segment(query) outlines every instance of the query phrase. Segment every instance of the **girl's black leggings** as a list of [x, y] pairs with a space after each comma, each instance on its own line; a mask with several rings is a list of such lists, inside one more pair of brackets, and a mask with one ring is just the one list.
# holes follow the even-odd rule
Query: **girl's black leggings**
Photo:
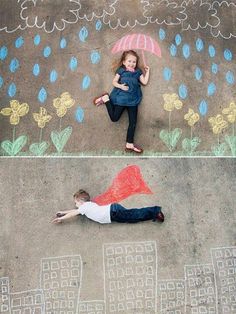
[[126, 140], [129, 143], [133, 143], [134, 141], [134, 136], [137, 120], [138, 106], [126, 106], [114, 105], [110, 102], [112, 101], [107, 101], [105, 104], [109, 115], [111, 120], [111, 121], [116, 122], [119, 120], [124, 110], [127, 109], [128, 113], [129, 123]]

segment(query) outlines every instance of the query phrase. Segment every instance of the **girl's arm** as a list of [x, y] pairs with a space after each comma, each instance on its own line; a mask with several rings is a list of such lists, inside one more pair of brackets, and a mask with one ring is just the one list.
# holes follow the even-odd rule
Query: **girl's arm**
[[118, 82], [120, 78], [120, 75], [116, 73], [115, 77], [114, 78], [112, 83], [114, 87], [119, 88], [125, 91], [128, 91], [129, 87], [124, 84], [119, 84]]
[[147, 85], [147, 84], [149, 80], [150, 73], [150, 69], [149, 66], [145, 66], [145, 72], [144, 76], [143, 73], [140, 77], [140, 81], [143, 85]]
[[57, 213], [67, 213], [63, 216], [61, 217], [57, 217], [51, 222], [56, 223], [61, 223], [61, 222], [69, 219], [78, 215], [79, 215], [79, 213], [78, 209], [75, 209], [66, 211], [60, 212]]

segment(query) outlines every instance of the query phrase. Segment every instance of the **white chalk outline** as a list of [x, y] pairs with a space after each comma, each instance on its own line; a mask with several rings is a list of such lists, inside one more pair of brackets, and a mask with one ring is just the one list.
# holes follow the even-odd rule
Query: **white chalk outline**
[[215, 281], [216, 297], [216, 302], [217, 314], [218, 312], [218, 306], [219, 308], [218, 304], [219, 298], [218, 299], [219, 291], [217, 285], [216, 279], [216, 275], [217, 273], [215, 268], [214, 261], [213, 251], [216, 250], [234, 249], [236, 249], [236, 246], [232, 246], [228, 247], [221, 247], [211, 248], [210, 250], [211, 254], [211, 258], [214, 271], [215, 275]]
[[[214, 27], [212, 25], [207, 22], [205, 26], [203, 27], [199, 24], [199, 20], [197, 23], [197, 27], [196, 28], [192, 28], [190, 24], [189, 24], [187, 28], [183, 28], [183, 26], [182, 25], [182, 30], [186, 31], [189, 30], [195, 31], [199, 29], [206, 29], [208, 27], [212, 28]], [[219, 21], [217, 25], [213, 28], [216, 28], [219, 26], [220, 22], [220, 20], [216, 14], [217, 14], [217, 10], [213, 9], [213, 8], [210, 3], [203, 2], [203, 0], [199, 0], [201, 1], [200, 8], [203, 5], [209, 5], [209, 7], [208, 12], [210, 8], [211, 9], [215, 11], [212, 16], [215, 16], [218, 20]], [[192, 2], [194, 5], [197, 0], [184, 0], [181, 5], [182, 6], [186, 5], [192, 1]], [[184, 19], [183, 21], [185, 21]]]
[[79, 306], [84, 303], [96, 303], [96, 302], [100, 304], [101, 303], [103, 303], [104, 309], [104, 313], [106, 313], [106, 305], [105, 300], [85, 300], [78, 302], [77, 313], [78, 314], [83, 313], [85, 312], [80, 312], [79, 310]]
[[[188, 264], [184, 265], [185, 284], [185, 313], [187, 313], [187, 300], [188, 302], [187, 293], [187, 280], [186, 271], [186, 267], [199, 267], [201, 268], [205, 266], [210, 266], [212, 270], [212, 274], [214, 275], [214, 282], [213, 286], [217, 285], [216, 284], [216, 278], [215, 271], [213, 263], [202, 264], [198, 263], [199, 264]], [[216, 312], [214, 313], [218, 314], [218, 304], [217, 291], [216, 288], [214, 292], [215, 300], [215, 306]], [[205, 278], [205, 275], [204, 276]]]
[[[18, 29], [23, 30], [25, 30], [27, 28], [27, 24], [26, 26], [21, 26], [20, 24], [14, 29], [9, 31], [7, 30], [8, 26], [4, 26], [3, 28], [0, 28], [0, 31], [5, 31], [7, 33], [12, 33], [18, 30]], [[17, 0], [18, 4], [19, 3], [23, 0]], [[21, 12], [19, 17], [22, 19], [20, 20], [24, 21], [21, 17]], [[21, 6], [22, 8], [22, 3]]]
[[[46, 307], [45, 303], [45, 299], [43, 289], [39, 288], [37, 289], [33, 289], [21, 291], [10, 293], [10, 296], [13, 296], [19, 294], [17, 295], [22, 294], [27, 294], [31, 292], [35, 292], [36, 295], [36, 293], [41, 294], [42, 298], [42, 303], [41, 303], [37, 305], [34, 304], [30, 306], [28, 305], [22, 305], [21, 303], [20, 308], [25, 307], [34, 307], [38, 306], [42, 308], [42, 314], [46, 313], [45, 312]], [[12, 304], [10, 304], [10, 313], [12, 309]], [[21, 296], [20, 297], [21, 299]]]
[[155, 266], [156, 272], [153, 276], [155, 278], [156, 282], [153, 289], [154, 289], [154, 301], [155, 303], [154, 308], [154, 312], [157, 313], [157, 271], [158, 267], [157, 248], [156, 241], [152, 240], [148, 240], [146, 241], [137, 241], [131, 242], [133, 241], [125, 242], [119, 242], [107, 243], [103, 243], [102, 247], [103, 255], [103, 266], [104, 284], [104, 292], [105, 308], [106, 311], [106, 303], [110, 303], [107, 301], [106, 288], [106, 281], [105, 262], [105, 246], [116, 245], [121, 245], [122, 246], [131, 244], [133, 245], [143, 243], [141, 244], [152, 243], [154, 244], [155, 259], [153, 262], [153, 263], [156, 267]]
[[[127, 28], [128, 27], [133, 28], [137, 25], [145, 26], [146, 25], [149, 23], [149, 19], [147, 18], [144, 15], [142, 16], [148, 20], [144, 23], [141, 23], [137, 20], [135, 18], [134, 23], [134, 25], [130, 25], [130, 21], [127, 21], [125, 25], [122, 25], [120, 19], [121, 18], [117, 18], [117, 25], [115, 27], [111, 26], [111, 21], [105, 22], [106, 15], [104, 15], [103, 18], [103, 22], [104, 24], [109, 26], [110, 28], [114, 30], [118, 28], [119, 27], [123, 28]], [[119, 1], [121, 0], [115, 0], [115, 2], [110, 6], [113, 7], [114, 8], [114, 13], [112, 14], [108, 14], [111, 16], [115, 15], [116, 11], [116, 7], [115, 9], [113, 6]], [[139, 0], [140, 4], [144, 3], [143, 0]], [[144, 7], [142, 8], [144, 9]], [[144, 12], [144, 10], [142, 11]]]
[[[211, 31], [210, 31], [212, 36], [216, 38], [220, 36], [225, 39], [231, 39], [233, 36], [235, 39], [236, 35], [236, 33], [234, 36], [231, 32], [229, 37], [227, 36], [223, 36], [223, 35], [220, 30], [218, 30], [216, 35], [215, 36], [212, 32], [212, 28], [211, 27]], [[215, 3], [219, 4], [220, 8], [222, 4], [226, 4], [229, 7], [231, 5], [235, 6], [235, 11], [236, 9], [236, 4], [232, 2], [228, 3], [227, 1], [218, 2], [220, 1], [214, 1], [212, 4], [212, 9]], [[221, 19], [219, 17], [219, 21], [220, 21], [218, 25], [217, 24], [217, 28], [221, 23]]]
[[93, 12], [89, 13], [93, 16], [89, 19], [86, 15], [85, 13], [83, 17], [80, 17], [79, 15], [79, 11], [80, 11], [82, 6], [81, 5], [80, 0], [77, 0], [79, 5], [80, 5], [80, 9], [78, 11], [77, 15], [80, 20], [84, 19], [90, 22], [91, 21], [95, 18], [101, 19], [102, 18], [106, 15], [113, 15], [115, 13], [115, 9], [111, 6], [117, 1], [119, 0], [112, 0], [115, 2], [107, 7], [110, 7], [111, 8], [113, 12], [111, 13], [107, 12], [106, 9], [103, 9], [103, 13], [100, 15], [98, 15]]
[[[7, 295], [8, 297], [8, 313], [11, 313], [11, 301], [10, 286], [10, 281], [9, 277], [0, 277], [0, 296]], [[1, 291], [1, 287], [3, 286], [7, 286], [8, 292], [3, 294]], [[7, 281], [7, 284], [2, 284], [2, 281], [5, 280]], [[4, 304], [0, 304], [1, 305], [2, 305]]]
[[[39, 283], [40, 289], [42, 289], [44, 294], [44, 291], [54, 290], [52, 289], [44, 289], [42, 286], [42, 279], [43, 267], [42, 267], [44, 259], [45, 261], [52, 260], [59, 259], [59, 260], [68, 258], [70, 259], [74, 258], [78, 258], [80, 261], [81, 274], [80, 277], [80, 283], [78, 289], [78, 294], [75, 298], [75, 299], [77, 303], [76, 310], [78, 310], [78, 305], [80, 301], [80, 295], [82, 282], [83, 274], [83, 263], [81, 255], [66, 255], [64, 256], [44, 257], [40, 259], [40, 274], [39, 278], [40, 282]], [[46, 302], [45, 303], [45, 311], [46, 309]], [[51, 268], [49, 271], [51, 272]], [[44, 300], [46, 301], [46, 299]]]
[[[184, 19], [176, 19], [180, 22], [172, 23], [173, 22], [167, 23], [165, 18], [163, 22], [161, 22], [161, 23], [157, 21], [157, 17], [154, 22], [150, 20], [154, 17], [146, 17], [145, 14], [147, 12], [147, 8], [150, 4], [150, 1], [148, 0], [143, 0], [143, 3], [146, 3], [146, 5], [144, 5], [144, 14], [143, 12], [144, 17], [148, 18], [149, 22], [149, 23], [154, 24], [154, 23], [160, 25], [166, 25], [170, 26], [177, 25], [181, 25], [182, 21], [186, 20], [187, 19], [187, 15], [184, 13], [185, 9], [186, 8], [183, 8], [183, 12], [180, 13], [182, 13], [186, 16], [185, 17]], [[160, 4], [162, 2], [167, 2], [167, 7], [172, 4], [176, 4], [176, 7], [182, 7], [182, 5], [178, 5], [177, 3], [170, 0], [170, 3], [169, 0], [162, 0], [157, 4]]]
[[[42, 25], [38, 25], [38, 16], [35, 15], [34, 18], [34, 23], [33, 25], [29, 25], [28, 22], [28, 15], [25, 19], [22, 15], [23, 13], [28, 7], [24, 7], [24, 4], [29, 1], [29, 0], [26, 0], [24, 0], [21, 6], [22, 8], [20, 15], [22, 20], [25, 21], [26, 24], [28, 28], [33, 28], [35, 27], [39, 29], [43, 29], [45, 32], [49, 34], [56, 30], [61, 31], [65, 30], [66, 24], [74, 24], [78, 22], [78, 16], [77, 11], [80, 9], [76, 10], [69, 10], [76, 18], [77, 19], [73, 22], [67, 21], [66, 20], [62, 18], [61, 20], [64, 24], [65, 25], [61, 28], [58, 27], [56, 22], [54, 20], [53, 25], [53, 26], [51, 31], [47, 31], [46, 27], [45, 29], [46, 21], [43, 22]], [[35, 8], [38, 0], [30, 0], [30, 1], [34, 4], [34, 6]], [[77, 4], [79, 4], [77, 0], [69, 0], [69, 2], [73, 2]], [[42, 0], [40, 0], [40, 1], [44, 1]]]

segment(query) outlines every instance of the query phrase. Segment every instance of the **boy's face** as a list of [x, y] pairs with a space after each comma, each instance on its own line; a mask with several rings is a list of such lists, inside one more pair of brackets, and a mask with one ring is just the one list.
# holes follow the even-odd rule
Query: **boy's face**
[[127, 69], [129, 67], [135, 69], [136, 67], [137, 62], [137, 58], [134, 56], [129, 54], [125, 57], [127, 58], [123, 61], [123, 66], [124, 64]]
[[82, 201], [81, 200], [77, 198], [78, 199], [74, 198], [74, 200], [76, 208], [80, 208], [78, 207], [84, 202]]

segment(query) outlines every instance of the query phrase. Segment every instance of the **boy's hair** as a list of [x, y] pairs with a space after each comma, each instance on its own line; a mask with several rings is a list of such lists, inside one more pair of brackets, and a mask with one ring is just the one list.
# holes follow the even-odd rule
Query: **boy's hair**
[[143, 69], [143, 65], [140, 66], [140, 64], [139, 55], [133, 50], [126, 50], [128, 51], [124, 51], [121, 56], [120, 59], [116, 60], [112, 63], [112, 70], [115, 72], [117, 69], [118, 68], [123, 66], [123, 61], [125, 61], [125, 60], [128, 55], [132, 55], [137, 58], [136, 68], [141, 68], [142, 71]]
[[82, 189], [80, 189], [80, 190], [76, 192], [73, 196], [75, 199], [79, 199], [85, 202], [89, 202], [90, 201], [90, 197], [89, 193]]

